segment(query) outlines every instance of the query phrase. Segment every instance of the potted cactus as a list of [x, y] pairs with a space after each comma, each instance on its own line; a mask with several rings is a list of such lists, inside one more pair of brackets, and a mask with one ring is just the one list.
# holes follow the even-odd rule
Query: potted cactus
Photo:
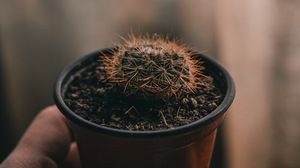
[[126, 167], [137, 168], [161, 168], [165, 167], [184, 168], [209, 167], [217, 128], [222, 121], [226, 112], [234, 98], [234, 87], [232, 79], [226, 70], [213, 60], [189, 48], [184, 44], [174, 40], [169, 40], [157, 35], [141, 37], [131, 35], [113, 48], [101, 50], [88, 55], [67, 67], [62, 73], [58, 79], [55, 87], [54, 96], [57, 106], [69, 121], [71, 129], [74, 131], [83, 168], [109, 167], [114, 168]]

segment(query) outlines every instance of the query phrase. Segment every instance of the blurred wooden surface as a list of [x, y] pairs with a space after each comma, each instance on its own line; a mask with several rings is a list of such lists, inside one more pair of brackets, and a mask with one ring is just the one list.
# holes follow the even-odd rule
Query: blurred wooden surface
[[277, 1], [276, 8], [273, 16], [277, 18], [274, 26], [276, 31], [274, 37], [274, 41], [273, 45], [274, 55], [271, 79], [272, 77], [272, 84], [270, 84], [272, 91], [271, 98], [272, 96], [272, 124], [273, 133], [272, 138], [272, 154], [271, 167], [277, 167], [300, 168], [300, 161], [298, 156], [300, 156], [300, 18], [300, 1]]
[[300, 6], [299, 1], [278, 1], [264, 0], [240, 1], [236, 0], [222, 1], [220, 0], [215, 3], [219, 49], [220, 56], [225, 65], [229, 68], [235, 79], [237, 88], [237, 94], [235, 102], [228, 117], [227, 128], [227, 139], [229, 151], [230, 162], [229, 167], [236, 168], [270, 167], [275, 168], [296, 168], [300, 167], [300, 162], [298, 158], [300, 154], [300, 61]]
[[2, 78], [3, 80], [3, 73], [4, 75], [3, 69], [4, 71], [3, 62], [3, 57], [1, 41], [1, 34], [0, 37], [0, 82], [0, 126], [0, 161], [8, 154], [10, 149], [11, 149], [13, 144], [9, 142], [12, 140], [10, 131], [8, 130], [11, 130], [11, 124], [9, 120], [8, 121], [7, 108], [7, 102], [6, 98], [7, 92], [5, 91], [5, 87], [4, 82], [1, 81]]
[[162, 1], [133, 0], [115, 1], [105, 0], [88, 2], [68, 0], [62, 1], [55, 0], [44, 2], [35, 0], [25, 1], [11, 0], [9, 1], [0, 1], [0, 28], [3, 59], [5, 66], [3, 85], [6, 84], [7, 98], [7, 106], [10, 110], [6, 117], [14, 127], [12, 132], [14, 141], [18, 139], [35, 114], [43, 107], [51, 103], [52, 84], [59, 71], [70, 61], [77, 57], [97, 49], [111, 46], [119, 34], [124, 34], [133, 26], [141, 27], [141, 31], [154, 30], [176, 34], [185, 39], [199, 50], [204, 50], [205, 54], [217, 57], [229, 70], [235, 79], [237, 91], [236, 99], [225, 122], [224, 129], [226, 157], [229, 168], [279, 168], [283, 167], [292, 168], [300, 168], [300, 160], [296, 157], [300, 156], [300, 81], [300, 1], [258, 0], [245, 1], [233, 0], [222, 1], [196, 0]]
[[228, 155], [230, 159], [229, 168], [251, 168], [255, 167], [264, 168], [268, 167], [270, 158], [271, 138], [270, 119], [271, 115], [270, 96], [270, 81], [272, 57], [273, 53], [272, 47], [271, 30], [270, 2], [257, 0], [247, 1], [230, 0], [228, 1], [219, 1], [216, 3], [217, 21], [217, 26], [219, 42], [219, 53], [222, 61], [232, 74], [236, 83], [236, 88], [237, 92], [234, 104], [228, 117], [227, 128], [227, 139], [229, 151]]

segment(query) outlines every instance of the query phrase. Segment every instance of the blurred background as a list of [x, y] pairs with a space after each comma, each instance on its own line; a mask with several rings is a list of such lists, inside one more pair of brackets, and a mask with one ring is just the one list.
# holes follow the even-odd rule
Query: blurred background
[[11, 151], [35, 115], [44, 107], [53, 104], [52, 95], [52, 86], [60, 71], [71, 61], [93, 51], [103, 48], [112, 46], [114, 41], [118, 40], [118, 35], [125, 35], [132, 29], [141, 32], [152, 32], [167, 33], [172, 36], [179, 37], [205, 54], [218, 59], [231, 73], [235, 79], [237, 92], [235, 101], [219, 133], [212, 167], [243, 168], [300, 168], [300, 162], [300, 99], [300, 1], [290, 0], [253, 0], [249, 1], [231, 0], [123, 0], [91, 0], [87, 1], [71, 0], [58, 1], [58, 0], [45, 1], [29, 0], [25, 1], [17, 0], [0, 0], [0, 162]]

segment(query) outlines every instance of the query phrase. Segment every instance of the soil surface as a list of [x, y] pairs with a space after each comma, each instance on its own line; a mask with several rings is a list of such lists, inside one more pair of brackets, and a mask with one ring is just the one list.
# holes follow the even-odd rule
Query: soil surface
[[64, 99], [65, 103], [77, 114], [86, 119], [100, 125], [114, 128], [130, 130], [155, 130], [172, 128], [188, 124], [198, 120], [209, 114], [211, 112], [220, 104], [223, 99], [223, 96], [220, 90], [212, 83], [208, 82], [207, 87], [205, 87], [196, 93], [188, 95], [180, 100], [170, 102], [170, 103], [155, 103], [141, 99], [135, 99], [125, 96], [120, 92], [116, 93], [112, 93], [112, 85], [101, 83], [99, 81], [99, 76], [101, 72], [97, 70], [97, 62], [76, 75], [68, 87]]

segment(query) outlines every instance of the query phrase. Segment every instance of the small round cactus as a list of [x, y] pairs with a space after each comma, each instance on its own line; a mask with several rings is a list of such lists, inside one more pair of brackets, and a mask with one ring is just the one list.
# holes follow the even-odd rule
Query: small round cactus
[[202, 72], [204, 68], [201, 64], [201, 61], [194, 59], [193, 56], [195, 52], [182, 43], [174, 40], [169, 40], [155, 34], [156, 35], [143, 37], [130, 36], [117, 46], [117, 48], [110, 53], [100, 57], [100, 64], [99, 68], [106, 74], [99, 79], [103, 82], [114, 84], [114, 86], [119, 87], [124, 94], [128, 96], [130, 95], [161, 98], [165, 100], [170, 100], [171, 97], [180, 98], [187, 94], [196, 92], [204, 83], [204, 78], [207, 78]]

